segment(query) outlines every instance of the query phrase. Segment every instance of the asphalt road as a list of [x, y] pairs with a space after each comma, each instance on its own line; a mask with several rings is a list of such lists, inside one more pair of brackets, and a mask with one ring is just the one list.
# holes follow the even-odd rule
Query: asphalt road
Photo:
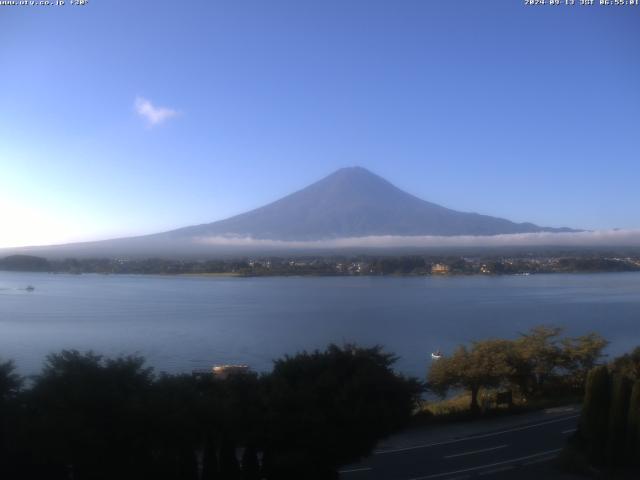
[[530, 422], [512, 426], [506, 426], [502, 429], [474, 433], [468, 436], [426, 443], [417, 443], [386, 449], [382, 448], [360, 463], [346, 467], [340, 471], [342, 480], [426, 480], [432, 479], [445, 480], [460, 480], [466, 478], [519, 478], [518, 469], [525, 471], [535, 465], [549, 462], [556, 458], [571, 433], [575, 430], [579, 416], [577, 411], [568, 411], [557, 415], [537, 418]]

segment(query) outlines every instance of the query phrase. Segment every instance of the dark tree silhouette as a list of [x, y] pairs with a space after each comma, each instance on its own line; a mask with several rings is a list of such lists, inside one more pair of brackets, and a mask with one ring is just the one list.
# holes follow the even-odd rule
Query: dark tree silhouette
[[0, 362], [0, 404], [9, 400], [15, 397], [19, 391], [23, 383], [23, 378], [15, 372], [15, 366], [13, 361]]
[[33, 379], [30, 388], [21, 390], [22, 379], [15, 374], [12, 362], [0, 364], [0, 477], [9, 479], [94, 480], [151, 478], [155, 480], [244, 480], [302, 478], [335, 479], [337, 467], [369, 453], [379, 439], [400, 427], [409, 420], [422, 387], [417, 381], [399, 376], [391, 368], [396, 358], [377, 347], [370, 349], [331, 346], [324, 352], [305, 353], [276, 361], [273, 373], [264, 375], [240, 374], [221, 379], [211, 376], [154, 374], [141, 357], [104, 358], [91, 352], [65, 351], [48, 356], [41, 373]]
[[341, 465], [354, 461], [371, 452], [377, 441], [405, 424], [409, 420], [423, 387], [418, 381], [397, 375], [391, 368], [397, 357], [383, 352], [380, 347], [366, 349], [350, 345], [342, 347], [331, 345], [324, 352], [303, 353], [276, 361], [273, 372], [267, 380], [267, 413], [266, 474], [268, 479], [301, 478], [337, 478], [337, 468]]
[[64, 351], [48, 357], [42, 372], [35, 380], [34, 387], [29, 393], [30, 450], [33, 457], [30, 463], [35, 472], [46, 472], [46, 478], [134, 478], [140, 475], [139, 466], [144, 465], [147, 433], [145, 398], [152, 381], [151, 370], [143, 366], [144, 360], [138, 356], [107, 360], [90, 352]]
[[15, 449], [15, 441], [19, 425], [19, 405], [16, 400], [24, 380], [15, 371], [15, 364], [11, 361], [0, 362], [0, 478], [4, 475], [14, 474], [13, 465], [18, 452]]

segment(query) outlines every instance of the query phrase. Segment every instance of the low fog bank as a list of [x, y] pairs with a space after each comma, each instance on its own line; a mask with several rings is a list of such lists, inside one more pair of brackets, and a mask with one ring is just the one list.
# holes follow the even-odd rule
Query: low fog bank
[[285, 241], [236, 236], [221, 236], [170, 238], [159, 236], [150, 236], [61, 245], [0, 249], [0, 257], [16, 254], [36, 255], [53, 259], [76, 258], [148, 258], [153, 257], [175, 259], [225, 258], [254, 255], [307, 255], [330, 256], [338, 254], [382, 254], [386, 255], [427, 253], [434, 254], [467, 254], [483, 252], [504, 255], [517, 252], [550, 251], [558, 252], [575, 250], [621, 252], [640, 252], [640, 230], [601, 230], [584, 232], [508, 234], [488, 236], [374, 236], [341, 238], [307, 241]]
[[354, 237], [306, 241], [286, 241], [226, 236], [200, 237], [193, 239], [196, 243], [217, 247], [257, 248], [296, 249], [339, 249], [368, 248], [409, 248], [484, 247], [529, 247], [533, 246], [578, 247], [618, 247], [623, 246], [640, 247], [640, 230], [600, 230], [596, 231], [566, 232], [560, 233], [547, 232], [482, 236], [376, 236]]

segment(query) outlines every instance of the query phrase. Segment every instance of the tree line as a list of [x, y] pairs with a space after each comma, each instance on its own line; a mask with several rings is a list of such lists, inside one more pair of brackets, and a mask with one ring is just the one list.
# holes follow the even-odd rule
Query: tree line
[[569, 394], [579, 394], [583, 392], [586, 375], [600, 361], [607, 342], [600, 334], [592, 333], [577, 337], [562, 337], [562, 328], [544, 326], [538, 326], [512, 340], [504, 339], [494, 339], [472, 342], [470, 346], [461, 345], [451, 354], [433, 362], [428, 373], [428, 389], [443, 396], [452, 389], [462, 389], [470, 393], [470, 410], [476, 414], [480, 409], [478, 396], [481, 389], [505, 389], [519, 397], [521, 401], [526, 402], [534, 397], [545, 398]]
[[411, 418], [423, 390], [422, 382], [397, 374], [392, 367], [397, 358], [378, 347], [366, 348], [330, 345], [326, 350], [287, 356], [276, 361], [270, 373], [259, 375], [254, 373], [230, 375], [224, 380], [213, 375], [157, 374], [138, 356], [107, 358], [90, 352], [64, 351], [48, 356], [40, 373], [27, 379], [18, 375], [11, 360], [0, 363], [0, 478], [7, 479], [173, 479], [226, 479], [241, 480], [274, 479], [336, 479], [339, 466], [355, 461], [371, 452], [378, 440], [404, 426]]
[[617, 272], [640, 271], [640, 258], [606, 258], [601, 255], [586, 255], [574, 257], [510, 258], [487, 256], [468, 258], [457, 256], [395, 255], [374, 256], [370, 255], [360, 255], [352, 257], [338, 256], [326, 256], [291, 258], [271, 257], [256, 259], [246, 258], [186, 260], [159, 258], [121, 259], [103, 258], [83, 258], [49, 259], [28, 255], [13, 255], [0, 259], [0, 270], [67, 273], [134, 274], [230, 274], [248, 276], [308, 275], [323, 276], [366, 275], [429, 275], [434, 265], [445, 265], [448, 273], [458, 275], [490, 274], [497, 275], [511, 275], [525, 273]]

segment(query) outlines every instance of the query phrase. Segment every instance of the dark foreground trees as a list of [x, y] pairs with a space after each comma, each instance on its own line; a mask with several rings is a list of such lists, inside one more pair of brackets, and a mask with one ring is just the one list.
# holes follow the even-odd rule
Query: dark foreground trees
[[212, 376], [166, 375], [154, 376], [141, 357], [106, 358], [90, 353], [66, 351], [48, 357], [42, 371], [26, 389], [21, 389], [22, 379], [16, 375], [12, 363], [0, 363], [0, 478], [11, 479], [233, 479], [242, 480], [304, 478], [335, 478], [339, 466], [369, 453], [377, 441], [409, 420], [421, 391], [421, 385], [415, 380], [399, 376], [391, 370], [395, 358], [378, 348], [365, 349], [354, 346], [331, 346], [323, 352], [304, 353], [278, 360], [272, 373], [260, 377], [254, 374], [229, 376], [225, 381]]
[[21, 377], [15, 373], [15, 368], [13, 362], [9, 361], [0, 361], [0, 472], [8, 470], [13, 457], [14, 434], [18, 429], [18, 425], [16, 421], [17, 413], [17, 399], [23, 382]]
[[[598, 366], [591, 370], [587, 377], [584, 401], [578, 429], [570, 439], [563, 453], [565, 467], [581, 472], [593, 472], [594, 468], [610, 472], [621, 469], [635, 472], [634, 476], [620, 476], [620, 478], [637, 478], [637, 473], [640, 466], [640, 380], [634, 377], [634, 370], [620, 369], [621, 365], [629, 367], [631, 362], [638, 359], [636, 350], [632, 353], [616, 359], [610, 366]], [[604, 473], [597, 478], [615, 478]]]
[[272, 375], [266, 378], [266, 393], [268, 417], [265, 458], [271, 478], [286, 479], [312, 479], [337, 478], [336, 470], [341, 465], [354, 461], [370, 452], [378, 440], [403, 426], [410, 418], [422, 389], [417, 381], [394, 374], [391, 367], [395, 360], [394, 356], [382, 352], [380, 348], [362, 349], [352, 346], [342, 348], [331, 346], [324, 352], [306, 353], [276, 361]]

